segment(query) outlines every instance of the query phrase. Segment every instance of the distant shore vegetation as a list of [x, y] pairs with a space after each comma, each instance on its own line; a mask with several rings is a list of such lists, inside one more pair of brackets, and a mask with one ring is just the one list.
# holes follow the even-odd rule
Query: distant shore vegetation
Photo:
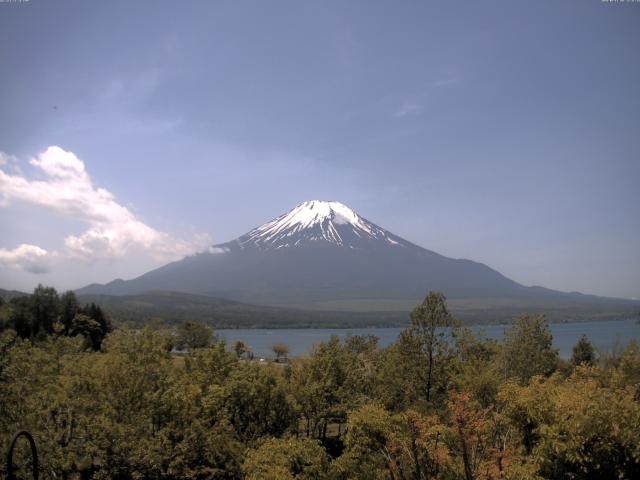
[[[192, 479], [443, 480], [640, 478], [640, 346], [633, 340], [617, 351], [597, 353], [586, 336], [578, 341], [569, 360], [559, 359], [547, 321], [540, 315], [521, 315], [507, 331], [503, 341], [485, 339], [459, 323], [449, 312], [444, 295], [433, 291], [412, 311], [409, 323], [395, 343], [381, 349], [375, 336], [355, 336], [318, 343], [309, 357], [289, 358], [289, 345], [273, 345], [277, 361], [260, 361], [242, 341], [229, 346], [207, 326], [195, 321], [183, 321], [178, 327], [153, 320], [143, 328], [117, 328], [98, 304], [80, 304], [74, 294], [39, 286], [32, 295], [0, 302], [0, 444], [3, 454], [16, 431], [29, 430], [38, 445], [40, 479]], [[29, 471], [27, 448], [21, 443], [14, 454], [15, 467], [25, 479]], [[0, 477], [7, 477], [4, 463], [0, 467]]]

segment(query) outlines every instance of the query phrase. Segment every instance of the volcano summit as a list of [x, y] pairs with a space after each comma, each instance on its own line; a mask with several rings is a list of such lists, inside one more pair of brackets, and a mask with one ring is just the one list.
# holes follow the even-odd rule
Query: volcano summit
[[79, 290], [81, 294], [131, 295], [160, 290], [211, 296], [255, 304], [310, 309], [362, 311], [401, 311], [411, 309], [430, 289], [444, 292], [455, 309], [479, 312], [500, 309], [511, 311], [544, 311], [548, 309], [598, 309], [603, 302], [625, 302], [587, 295], [560, 292], [538, 287], [523, 286], [485, 265], [466, 259], [451, 259], [416, 245], [397, 236], [364, 218], [342, 203], [313, 200], [302, 203], [288, 212], [232, 241], [212, 246], [209, 250], [166, 265], [131, 280], [116, 280], [104, 285], [94, 284]]
[[293, 247], [302, 247], [324, 243], [332, 244], [338, 247], [345, 247], [355, 249], [365, 249], [380, 246], [396, 245], [409, 246], [409, 243], [361, 217], [348, 207], [338, 202], [329, 202], [313, 200], [302, 203], [289, 212], [280, 216], [272, 221], [254, 229], [235, 241], [242, 248], [253, 248], [265, 251], [282, 248]]

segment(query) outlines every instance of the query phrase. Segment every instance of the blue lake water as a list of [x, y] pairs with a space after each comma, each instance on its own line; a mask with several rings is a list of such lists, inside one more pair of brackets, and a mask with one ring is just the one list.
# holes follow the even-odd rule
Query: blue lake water
[[[250, 346], [255, 356], [259, 358], [273, 358], [272, 346], [277, 343], [287, 344], [290, 348], [290, 356], [302, 356], [310, 353], [314, 344], [328, 340], [333, 334], [343, 339], [349, 335], [362, 335], [371, 334], [379, 337], [379, 345], [383, 347], [397, 340], [402, 328], [354, 328], [352, 329], [255, 329], [217, 330], [217, 334], [225, 339], [230, 344], [236, 340], [241, 340]], [[610, 350], [618, 346], [623, 346], [633, 339], [640, 341], [640, 325], [634, 319], [628, 320], [594, 321], [567, 323], [556, 323], [550, 325], [555, 347], [559, 349], [560, 355], [564, 358], [570, 357], [572, 348], [582, 335], [586, 335], [595, 347], [599, 349]], [[498, 339], [502, 339], [507, 325], [490, 325], [488, 326], [473, 326], [472, 329], [478, 332], [483, 332], [486, 337]]]

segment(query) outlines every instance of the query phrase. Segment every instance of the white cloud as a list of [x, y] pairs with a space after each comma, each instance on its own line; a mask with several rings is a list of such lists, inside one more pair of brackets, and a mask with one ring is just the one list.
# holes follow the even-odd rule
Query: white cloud
[[32, 273], [45, 273], [49, 271], [49, 266], [50, 254], [45, 250], [35, 245], [21, 244], [13, 250], [0, 249], [0, 265], [7, 267], [22, 269]]
[[61, 252], [50, 252], [33, 245], [21, 245], [13, 250], [2, 250], [1, 260], [5, 263], [35, 272], [44, 270], [33, 267], [26, 259], [42, 259], [55, 256], [59, 259], [78, 258], [89, 260], [104, 258], [122, 258], [132, 252], [143, 252], [158, 261], [170, 261], [206, 248], [211, 242], [207, 235], [196, 235], [191, 241], [176, 239], [142, 222], [128, 209], [117, 202], [114, 196], [107, 190], [94, 186], [82, 161], [74, 154], [56, 146], [51, 146], [29, 162], [44, 174], [44, 180], [30, 180], [20, 174], [12, 175], [0, 169], [0, 206], [7, 206], [15, 202], [25, 203], [45, 208], [57, 213], [82, 222], [88, 225], [88, 230], [78, 235], [68, 235], [64, 240], [65, 250]]
[[229, 252], [229, 249], [225, 247], [217, 247], [211, 246], [207, 249], [208, 253], [216, 254], [225, 253]]

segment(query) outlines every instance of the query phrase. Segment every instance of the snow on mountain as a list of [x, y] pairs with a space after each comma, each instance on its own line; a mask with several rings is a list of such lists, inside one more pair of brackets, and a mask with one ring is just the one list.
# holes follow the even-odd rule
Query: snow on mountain
[[407, 246], [407, 242], [365, 219], [345, 205], [338, 202], [313, 200], [304, 202], [288, 212], [240, 237], [236, 242], [241, 248], [255, 248], [259, 250], [268, 250], [292, 247], [298, 247], [312, 242], [318, 244], [327, 243], [342, 247], [346, 247], [354, 249], [369, 248], [381, 242], [386, 245], [399, 246]]

